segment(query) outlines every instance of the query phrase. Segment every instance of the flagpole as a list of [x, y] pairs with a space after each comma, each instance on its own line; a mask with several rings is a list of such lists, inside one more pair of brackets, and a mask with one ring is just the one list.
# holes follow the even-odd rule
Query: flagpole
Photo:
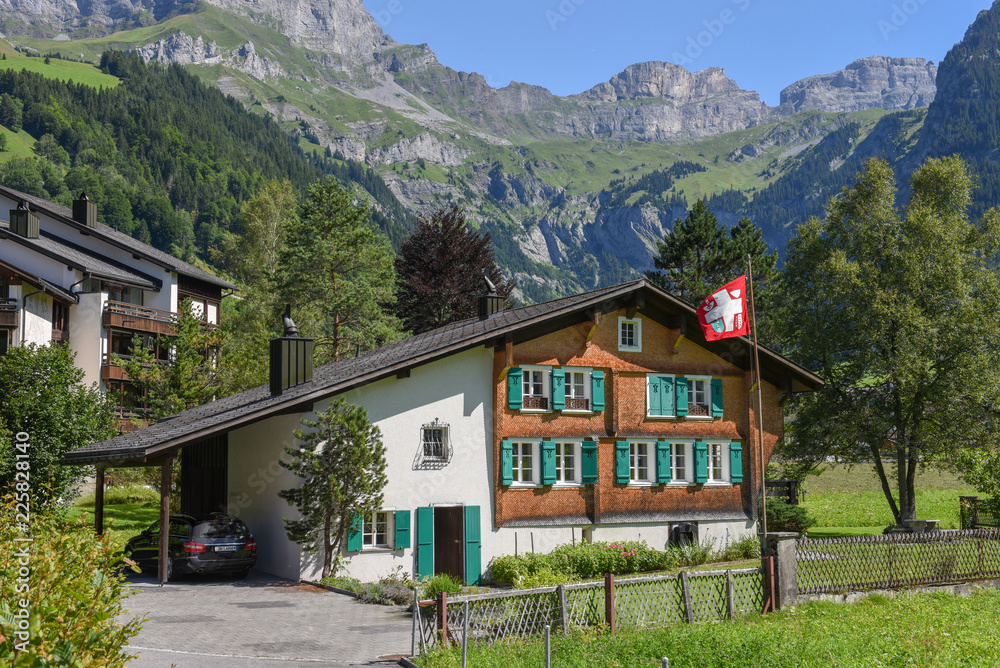
[[762, 556], [766, 555], [767, 549], [766, 491], [765, 474], [765, 464], [763, 434], [762, 395], [762, 386], [759, 359], [759, 345], [755, 314], [754, 292], [753, 285], [751, 255], [747, 254], [750, 304], [752, 329], [754, 346], [753, 353], [753, 365], [756, 371], [757, 400], [758, 438], [759, 445], [761, 500], [760, 515], [762, 523], [762, 535], [761, 542]]

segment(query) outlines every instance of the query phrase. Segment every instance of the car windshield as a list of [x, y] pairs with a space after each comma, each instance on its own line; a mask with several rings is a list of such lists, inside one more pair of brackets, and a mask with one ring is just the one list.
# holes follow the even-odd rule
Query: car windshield
[[231, 538], [241, 540], [245, 540], [249, 538], [249, 530], [241, 521], [233, 519], [216, 520], [201, 522], [194, 526], [193, 538]]

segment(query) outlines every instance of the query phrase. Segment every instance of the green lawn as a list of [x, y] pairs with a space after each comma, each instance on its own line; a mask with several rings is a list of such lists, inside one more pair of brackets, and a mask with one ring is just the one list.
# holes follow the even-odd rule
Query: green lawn
[[0, 69], [14, 69], [19, 71], [23, 69], [41, 74], [47, 77], [67, 81], [71, 80], [78, 83], [96, 87], [113, 87], [118, 85], [119, 79], [113, 76], [102, 73], [100, 69], [91, 64], [55, 59], [51, 59], [49, 64], [44, 64], [44, 58], [29, 57], [18, 53], [8, 53], [7, 58], [0, 60]]
[[[124, 547], [126, 541], [151, 525], [159, 517], [159, 509], [157, 504], [122, 504], [106, 505], [104, 512], [104, 523], [105, 531], [118, 547]], [[93, 508], [71, 506], [65, 509], [65, 516], [72, 520], [81, 520], [93, 527]]]
[[[678, 625], [646, 631], [621, 631], [613, 636], [600, 630], [567, 635], [553, 634], [552, 665], [558, 667], [608, 666], [613, 667], [658, 667], [663, 656], [669, 658], [671, 668], [724, 668], [863, 667], [879, 666], [935, 668], [1000, 666], [997, 649], [1000, 645], [1000, 625], [995, 624], [996, 612], [1000, 607], [1000, 591], [985, 590], [966, 598], [941, 593], [889, 599], [877, 596], [855, 604], [813, 603], [789, 611], [712, 624]], [[478, 668], [509, 668], [543, 666], [543, 642], [534, 639], [520, 643], [469, 648], [469, 664]], [[461, 665], [461, 648], [435, 652], [419, 663], [422, 667], [441, 668]]]

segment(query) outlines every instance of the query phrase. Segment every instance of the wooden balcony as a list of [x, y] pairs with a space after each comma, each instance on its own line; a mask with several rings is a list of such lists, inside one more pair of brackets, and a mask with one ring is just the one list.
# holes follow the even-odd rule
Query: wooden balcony
[[19, 327], [19, 317], [17, 304], [17, 300], [12, 298], [2, 298], [0, 301], [0, 328], [13, 329]]
[[66, 343], [70, 342], [70, 333], [68, 329], [59, 329], [53, 328], [51, 337], [52, 341]]
[[129, 330], [157, 335], [177, 335], [174, 324], [176, 316], [174, 313], [121, 302], [109, 301], [105, 305], [103, 316], [103, 326]]

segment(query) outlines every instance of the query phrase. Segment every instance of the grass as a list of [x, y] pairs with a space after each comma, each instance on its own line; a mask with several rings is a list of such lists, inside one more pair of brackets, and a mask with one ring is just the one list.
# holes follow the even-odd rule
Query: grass
[[46, 77], [66, 81], [70, 81], [95, 87], [114, 87], [118, 85], [119, 79], [113, 76], [102, 73], [100, 69], [89, 63], [82, 63], [52, 58], [49, 64], [45, 64], [43, 57], [30, 57], [17, 53], [8, 53], [7, 58], [0, 60], [0, 69], [13, 69], [19, 71], [23, 69], [40, 74]]
[[[652, 630], [621, 631], [613, 636], [604, 631], [552, 635], [552, 665], [559, 667], [608, 666], [659, 666], [663, 657], [669, 658], [671, 668], [754, 667], [825, 667], [914, 666], [933, 668], [1000, 666], [996, 649], [1000, 640], [1000, 627], [995, 622], [996, 611], [1000, 608], [1000, 592], [986, 589], [966, 598], [943, 594], [926, 594], [888, 598], [875, 596], [855, 604], [813, 603], [788, 611], [713, 624], [679, 625]], [[481, 668], [513, 668], [543, 665], [543, 645], [537, 638], [526, 642], [469, 647], [469, 664]], [[418, 664], [430, 668], [461, 666], [461, 648], [454, 648], [435, 652]]]
[[[159, 513], [158, 503], [132, 503], [124, 504], [105, 505], [104, 522], [105, 531], [119, 548], [123, 547], [128, 539], [147, 528], [158, 519]], [[88, 525], [93, 526], [93, 509], [75, 505], [65, 509], [65, 517], [70, 520], [84, 519]]]

